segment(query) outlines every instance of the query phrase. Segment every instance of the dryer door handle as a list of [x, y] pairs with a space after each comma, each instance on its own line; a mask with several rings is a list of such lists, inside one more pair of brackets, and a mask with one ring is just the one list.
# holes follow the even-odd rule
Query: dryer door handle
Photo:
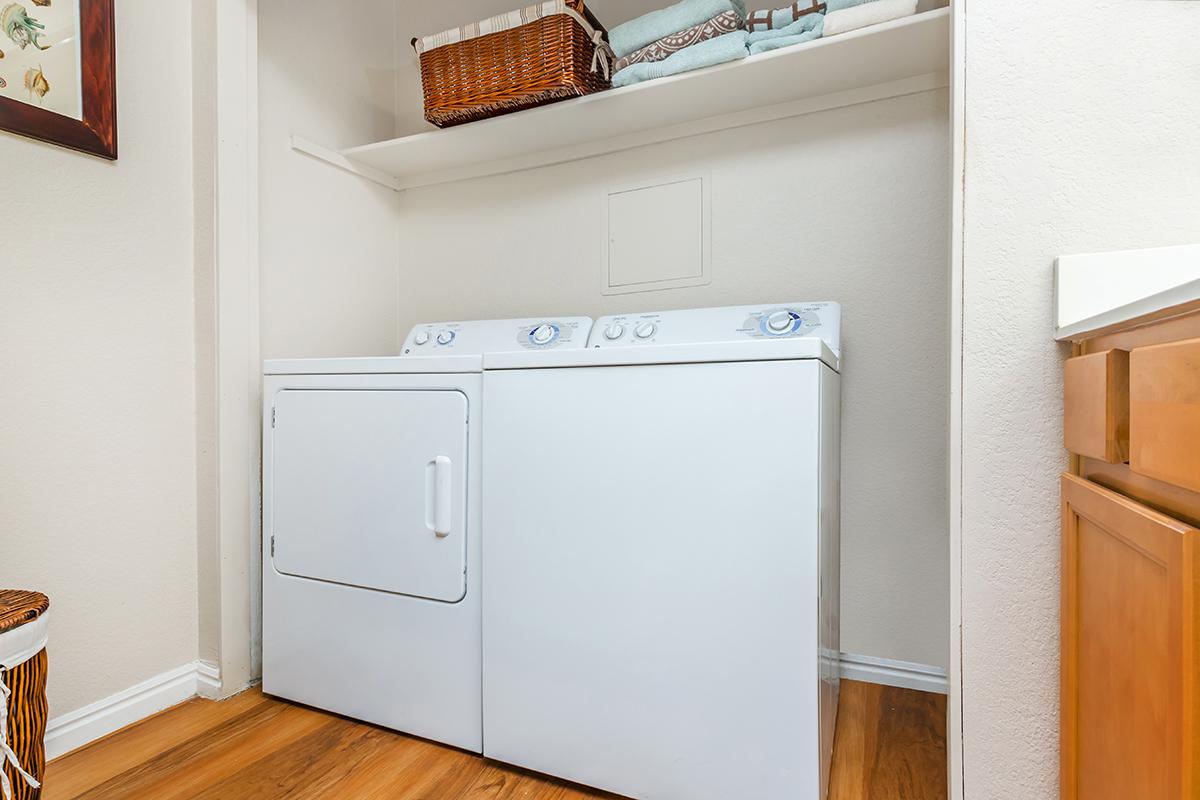
[[438, 456], [426, 466], [426, 526], [440, 538], [446, 538], [451, 533], [453, 489], [453, 472], [451, 459], [446, 456]]

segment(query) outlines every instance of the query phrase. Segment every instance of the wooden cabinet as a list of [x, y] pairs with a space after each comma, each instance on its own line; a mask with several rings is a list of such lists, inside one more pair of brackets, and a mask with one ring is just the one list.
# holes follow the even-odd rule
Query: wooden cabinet
[[1128, 461], [1129, 441], [1129, 353], [1123, 350], [1111, 349], [1068, 359], [1064, 371], [1064, 445], [1073, 453], [1114, 463]]
[[[1200, 543], [1200, 295], [1192, 278], [1174, 289], [1095, 316], [1094, 327], [1069, 334], [1073, 350], [1064, 370], [1064, 441], [1072, 454], [1070, 474], [1062, 477], [1061, 694], [1061, 797], [1067, 800], [1200, 800]], [[1153, 273], [1163, 255], [1156, 251], [1144, 268]], [[1074, 280], [1097, 281], [1095, 272]]]
[[1135, 348], [1130, 357], [1130, 463], [1134, 472], [1189, 489], [1200, 491], [1200, 338]]
[[1180, 800], [1200, 796], [1196, 770], [1196, 727], [1200, 688], [1197, 684], [1196, 569], [1197, 529], [1073, 474], [1062, 477], [1063, 535], [1061, 710], [1062, 799], [1066, 800]]

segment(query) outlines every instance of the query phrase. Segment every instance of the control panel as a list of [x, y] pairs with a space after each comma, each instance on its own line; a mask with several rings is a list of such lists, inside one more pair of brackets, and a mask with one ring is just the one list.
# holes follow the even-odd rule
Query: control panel
[[406, 338], [400, 355], [468, 355], [525, 350], [580, 349], [585, 347], [593, 321], [587, 317], [554, 317], [550, 318], [421, 323], [414, 326]]
[[787, 304], [696, 309], [618, 315], [601, 317], [593, 326], [587, 347], [594, 348], [651, 344], [687, 344], [813, 337], [821, 338], [836, 353], [840, 353], [841, 307], [836, 302], [801, 302]]

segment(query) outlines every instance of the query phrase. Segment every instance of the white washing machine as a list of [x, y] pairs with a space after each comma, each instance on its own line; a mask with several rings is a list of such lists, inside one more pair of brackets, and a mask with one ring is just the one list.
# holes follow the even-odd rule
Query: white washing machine
[[481, 355], [491, 350], [520, 350], [536, 356], [585, 346], [591, 320], [575, 317], [543, 320], [510, 320], [417, 325], [408, 336], [401, 357], [266, 361], [264, 383], [263, 505], [263, 687], [267, 693], [474, 751], [481, 751], [480, 547]]
[[588, 349], [532, 356], [518, 353], [485, 357], [484, 546], [484, 754], [493, 758], [642, 800], [817, 800], [826, 796], [838, 696], [840, 307], [832, 302], [610, 316], [595, 323]]

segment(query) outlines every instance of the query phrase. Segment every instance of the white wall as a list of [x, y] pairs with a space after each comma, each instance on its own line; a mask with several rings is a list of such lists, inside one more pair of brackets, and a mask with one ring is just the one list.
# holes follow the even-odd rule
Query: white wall
[[[400, 329], [424, 320], [546, 314], [601, 314], [635, 310], [832, 298], [844, 303], [845, 394], [843, 476], [843, 648], [850, 652], [946, 666], [948, 659], [949, 580], [946, 477], [948, 342], [949, 115], [947, 93], [942, 90], [696, 137], [560, 166], [406, 192], [397, 224], [401, 231]], [[609, 297], [599, 295], [605, 191], [655, 175], [712, 172], [713, 280], [711, 286]]]
[[263, 358], [395, 354], [399, 346], [396, 324], [398, 242], [395, 221], [399, 199], [396, 193], [291, 150], [289, 136], [296, 134], [334, 149], [390, 138], [395, 132], [395, 37], [393, 0], [355, 2], [353, 12], [313, 0], [259, 0], [260, 252]]
[[115, 164], [0, 133], [0, 160], [5, 173], [0, 209], [4, 237], [0, 262], [0, 585], [44, 590], [52, 602], [49, 691], [52, 717], [82, 706], [197, 658], [192, 243], [192, 166], [190, 10], [187, 4], [119, 0], [116, 6], [120, 158]]
[[1053, 258], [1059, 254], [1174, 244], [1200, 240], [1200, 46], [1200, 3], [1157, 0], [1130, 5], [1112, 0], [1066, 0], [1040, 6], [1035, 19], [1015, 27], [1011, 4], [972, 1], [966, 19], [966, 164], [964, 254], [963, 532], [962, 537], [963, 699], [965, 798], [1029, 800], [1058, 797], [1058, 656], [1059, 540], [1058, 473], [1067, 463], [1061, 444], [1061, 363], [1065, 350], [1053, 342]]

